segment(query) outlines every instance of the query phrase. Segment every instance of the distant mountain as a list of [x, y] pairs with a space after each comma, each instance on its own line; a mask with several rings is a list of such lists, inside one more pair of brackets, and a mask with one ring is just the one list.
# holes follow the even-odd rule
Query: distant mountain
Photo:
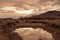
[[35, 19], [60, 19], [60, 11], [49, 11], [47, 12], [39, 15], [35, 15], [31, 17], [28, 18]]
[[[40, 14], [41, 15], [34, 15], [30, 17], [23, 17], [25, 18], [20, 17], [19, 19], [60, 19], [60, 11], [48, 11], [48, 12]], [[12, 18], [5, 18], [4, 19], [8, 19], [12, 20]], [[0, 18], [2, 19], [4, 18], [2, 18]]]

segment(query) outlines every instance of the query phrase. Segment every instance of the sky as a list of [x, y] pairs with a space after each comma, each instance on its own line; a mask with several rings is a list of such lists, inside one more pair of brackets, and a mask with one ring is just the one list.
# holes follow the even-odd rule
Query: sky
[[26, 17], [27, 16], [28, 17], [32, 15], [39, 15], [48, 11], [55, 10], [60, 11], [60, 0], [0, 0], [0, 18], [15, 18]]

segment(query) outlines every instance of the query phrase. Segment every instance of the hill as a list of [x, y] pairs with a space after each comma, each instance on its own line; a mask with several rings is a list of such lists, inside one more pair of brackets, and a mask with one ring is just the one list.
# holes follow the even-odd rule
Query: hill
[[60, 19], [60, 11], [49, 11], [40, 15], [35, 15], [27, 18], [30, 19], [28, 18], [33, 19]]

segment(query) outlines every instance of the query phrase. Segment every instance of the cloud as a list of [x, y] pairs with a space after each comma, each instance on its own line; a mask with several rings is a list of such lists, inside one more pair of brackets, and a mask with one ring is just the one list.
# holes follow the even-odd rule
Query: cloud
[[[2, 18], [10, 18], [8, 17], [13, 18], [25, 17], [31, 15], [34, 11], [34, 9], [33, 8], [26, 10], [23, 9], [18, 7], [11, 6], [8, 6], [0, 8], [0, 14], [3, 14], [1, 15], [0, 16]], [[4, 16], [3, 17], [3, 15], [4, 15]]]
[[[60, 0], [0, 0], [0, 10], [2, 9], [5, 13], [9, 13], [10, 12], [11, 13], [11, 11], [13, 11], [14, 16], [12, 16], [12, 18], [17, 18], [17, 17], [19, 18], [19, 17], [23, 17], [24, 16], [25, 17], [25, 16], [28, 16], [28, 17], [31, 16], [30, 14], [37, 15], [47, 12], [47, 11], [51, 11], [51, 10], [57, 10], [57, 11], [60, 11]], [[9, 11], [9, 12], [5, 12], [5, 11]], [[1, 11], [0, 11], [0, 14], [1, 14]], [[19, 16], [18, 14], [20, 14]], [[18, 13], [18, 14], [15, 13]], [[9, 16], [10, 17], [11, 15]], [[8, 15], [7, 15], [8, 16]], [[28, 16], [29, 15], [29, 16]]]

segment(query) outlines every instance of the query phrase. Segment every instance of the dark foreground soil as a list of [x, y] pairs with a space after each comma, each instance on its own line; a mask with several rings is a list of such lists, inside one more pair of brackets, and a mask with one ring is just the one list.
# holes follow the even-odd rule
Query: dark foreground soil
[[0, 19], [0, 40], [23, 40], [22, 37], [20, 37], [17, 33], [11, 32], [18, 28], [28, 27], [29, 29], [29, 27], [36, 28], [42, 28], [47, 31], [51, 33], [52, 33], [53, 36], [55, 40], [60, 40], [60, 19], [56, 20], [57, 19], [53, 20], [47, 20], [49, 19], [41, 20], [24, 20], [22, 19], [18, 20], [20, 19], [15, 20], [9, 19]]

